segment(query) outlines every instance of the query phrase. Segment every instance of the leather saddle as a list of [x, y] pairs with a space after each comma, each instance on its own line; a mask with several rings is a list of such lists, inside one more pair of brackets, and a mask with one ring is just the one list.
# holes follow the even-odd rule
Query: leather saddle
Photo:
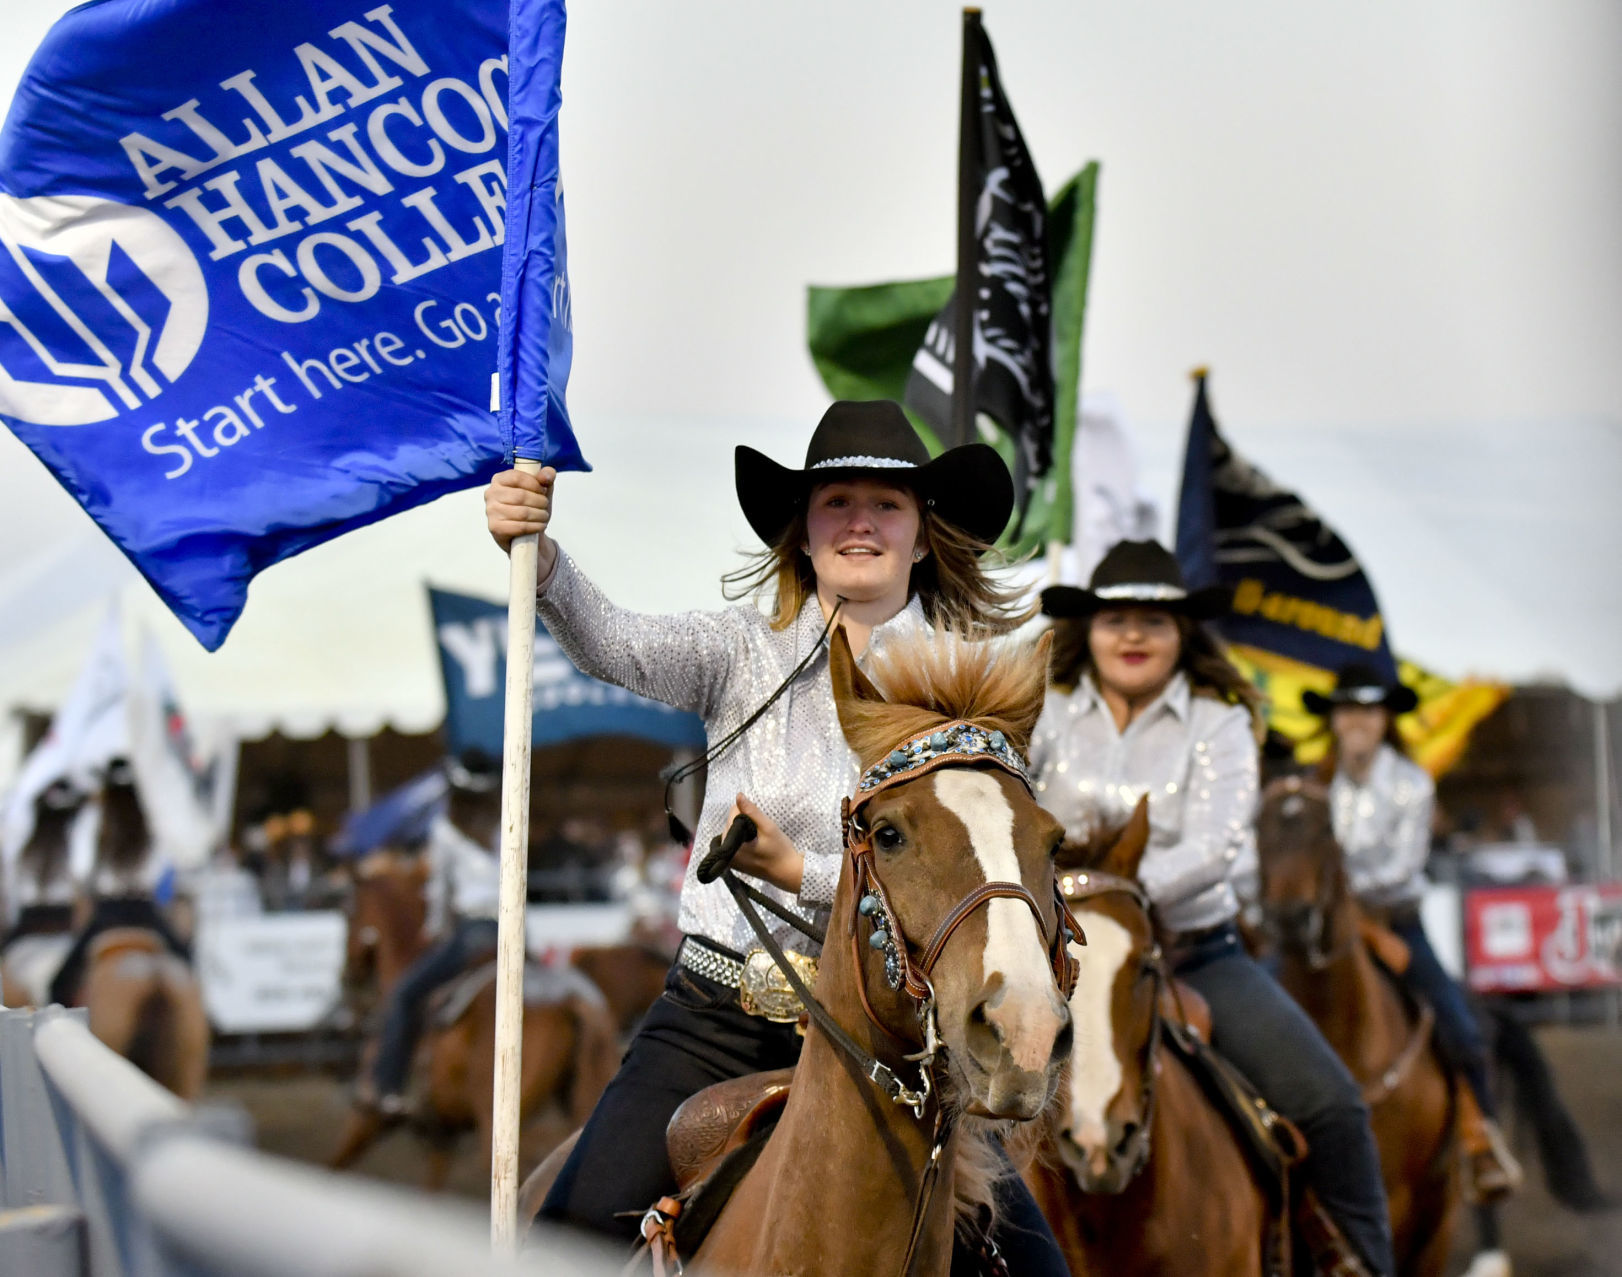
[[1377, 964], [1392, 976], [1401, 978], [1406, 972], [1411, 962], [1410, 948], [1396, 933], [1380, 923], [1377, 919], [1365, 915], [1359, 919], [1360, 937]]
[[[564, 963], [540, 963], [529, 961], [524, 967], [524, 1002], [526, 1006], [546, 1005], [578, 998], [600, 1006], [606, 1005], [601, 991], [586, 975]], [[464, 971], [429, 996], [427, 1018], [430, 1025], [440, 1030], [454, 1027], [468, 1011], [481, 992], [496, 980], [497, 963], [482, 954]]]
[[137, 953], [155, 955], [169, 952], [167, 946], [159, 933], [147, 928], [130, 926], [111, 928], [97, 935], [90, 943], [87, 955], [89, 966], [116, 956]]
[[666, 1129], [667, 1152], [680, 1190], [685, 1191], [702, 1180], [727, 1155], [748, 1142], [760, 1130], [774, 1125], [786, 1102], [795, 1069], [787, 1068], [726, 1080], [694, 1094], [677, 1109]]
[[1211, 1040], [1213, 1020], [1208, 1001], [1191, 985], [1173, 976], [1161, 993], [1160, 1014], [1168, 1024], [1179, 1026], [1195, 1035], [1201, 1041], [1208, 1044]]
[[[643, 1236], [655, 1256], [655, 1272], [662, 1256], [690, 1256], [697, 1252], [734, 1190], [757, 1161], [786, 1104], [794, 1071], [790, 1068], [745, 1076], [713, 1085], [689, 1098], [673, 1115], [667, 1127], [667, 1152], [679, 1186], [677, 1196], [660, 1200], [644, 1221]], [[659, 1221], [650, 1231], [648, 1221]]]

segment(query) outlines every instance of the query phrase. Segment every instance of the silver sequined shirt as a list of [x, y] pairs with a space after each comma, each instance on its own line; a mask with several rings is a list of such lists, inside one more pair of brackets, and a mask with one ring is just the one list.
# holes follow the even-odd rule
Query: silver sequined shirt
[[1256, 860], [1253, 822], [1258, 790], [1259, 756], [1248, 710], [1192, 693], [1186, 676], [1178, 672], [1159, 697], [1121, 732], [1089, 676], [1070, 693], [1050, 691], [1031, 749], [1038, 800], [1065, 825], [1068, 837], [1085, 840], [1101, 827], [1123, 824], [1143, 794], [1149, 795], [1151, 838], [1139, 874], [1166, 928], [1178, 933], [1225, 923], [1238, 913], [1235, 879], [1253, 874]]
[[1329, 787], [1334, 833], [1343, 848], [1353, 891], [1366, 903], [1383, 907], [1417, 902], [1428, 886], [1424, 871], [1429, 849], [1434, 786], [1428, 772], [1385, 744], [1378, 749], [1365, 784], [1356, 784], [1343, 772], [1338, 773]]
[[[581, 671], [663, 703], [700, 714], [712, 743], [738, 726], [771, 695], [819, 639], [825, 624], [819, 607], [810, 600], [790, 627], [777, 632], [754, 606], [666, 615], [641, 614], [613, 605], [560, 548], [554, 573], [541, 588], [538, 612], [552, 635]], [[721, 832], [736, 794], [744, 793], [774, 820], [805, 858], [799, 896], [757, 884], [809, 921], [825, 925], [842, 865], [841, 799], [853, 793], [860, 770], [838, 723], [824, 647], [771, 709], [735, 745], [710, 765], [694, 846], [702, 850]], [[686, 870], [679, 911], [680, 928], [741, 954], [760, 945], [723, 883], [699, 884], [695, 872], [701, 856], [695, 853]], [[896, 617], [873, 630], [868, 652], [923, 623], [917, 599]], [[761, 911], [775, 938], [788, 949], [816, 955], [815, 942]]]

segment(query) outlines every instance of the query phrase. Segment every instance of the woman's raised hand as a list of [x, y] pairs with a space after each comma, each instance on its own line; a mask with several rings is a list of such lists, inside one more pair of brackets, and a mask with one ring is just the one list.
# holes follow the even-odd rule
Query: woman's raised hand
[[544, 576], [556, 552], [546, 534], [551, 515], [553, 487], [557, 472], [549, 466], [533, 474], [512, 470], [496, 473], [484, 494], [488, 530], [503, 551], [508, 553], [514, 539], [525, 535], [540, 534], [540, 566]]

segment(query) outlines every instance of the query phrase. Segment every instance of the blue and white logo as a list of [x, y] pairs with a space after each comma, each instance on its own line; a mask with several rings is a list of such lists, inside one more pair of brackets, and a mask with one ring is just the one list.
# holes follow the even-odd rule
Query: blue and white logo
[[180, 235], [161, 218], [148, 210], [87, 196], [14, 197], [0, 194], [0, 414], [43, 426], [79, 426], [107, 420], [155, 399], [190, 366], [206, 334], [209, 306], [203, 271]]

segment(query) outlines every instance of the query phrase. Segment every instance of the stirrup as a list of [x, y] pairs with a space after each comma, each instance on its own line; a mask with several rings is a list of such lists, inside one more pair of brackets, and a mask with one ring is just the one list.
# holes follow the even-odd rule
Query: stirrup
[[1524, 1173], [1496, 1122], [1483, 1118], [1482, 1130], [1487, 1142], [1487, 1148], [1471, 1153], [1468, 1160], [1467, 1194], [1472, 1204], [1481, 1205], [1493, 1203], [1515, 1192], [1524, 1183]]

